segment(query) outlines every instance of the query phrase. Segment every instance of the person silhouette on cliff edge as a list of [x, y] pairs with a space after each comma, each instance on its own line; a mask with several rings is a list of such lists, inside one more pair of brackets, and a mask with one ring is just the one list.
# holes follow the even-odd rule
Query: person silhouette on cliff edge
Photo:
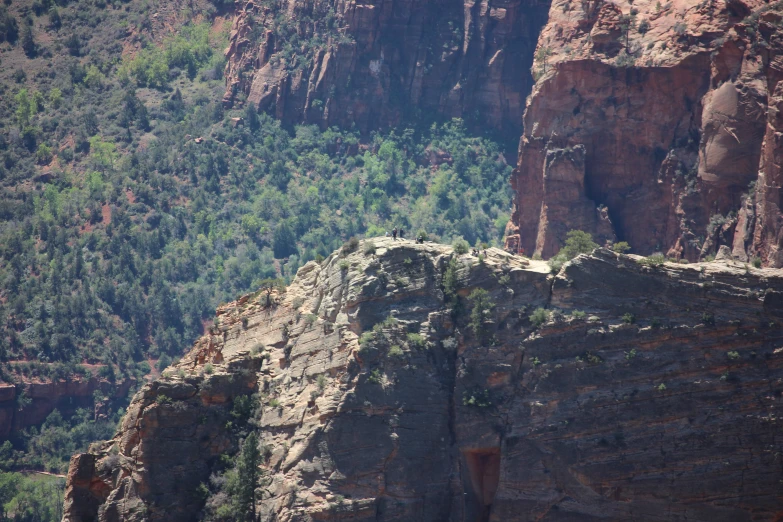
[[392, 236], [394, 240], [396, 240], [398, 231], [396, 227], [394, 227], [392, 231]]

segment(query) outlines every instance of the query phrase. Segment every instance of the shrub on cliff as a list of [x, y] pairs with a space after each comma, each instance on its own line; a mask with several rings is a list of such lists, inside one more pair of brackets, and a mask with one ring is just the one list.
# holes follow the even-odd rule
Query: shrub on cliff
[[455, 253], [460, 255], [468, 253], [470, 247], [467, 241], [460, 237], [460, 238], [455, 239], [452, 245]]
[[566, 262], [581, 254], [589, 254], [598, 247], [589, 233], [579, 230], [572, 230], [567, 233], [565, 244], [563, 248], [552, 258], [548, 262], [553, 273], [557, 273]]
[[486, 324], [491, 318], [490, 315], [495, 305], [490, 299], [489, 294], [485, 289], [477, 288], [472, 292], [468, 298], [472, 305], [472, 308], [469, 325], [478, 339], [483, 343], [488, 335], [488, 330]]
[[530, 320], [533, 326], [537, 328], [541, 326], [549, 320], [550, 316], [550, 312], [542, 307], [538, 307], [529, 317]]

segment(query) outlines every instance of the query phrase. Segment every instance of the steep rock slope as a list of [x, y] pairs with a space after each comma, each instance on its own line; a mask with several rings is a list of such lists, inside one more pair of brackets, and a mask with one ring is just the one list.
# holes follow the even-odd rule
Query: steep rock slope
[[687, 0], [587, 1], [557, 0], [552, 3], [548, 22], [539, 39], [534, 71], [538, 79], [527, 105], [517, 168], [512, 180], [516, 195], [513, 216], [508, 229], [508, 248], [549, 256], [556, 252], [569, 229], [582, 228], [602, 239], [626, 240], [643, 255], [658, 251], [695, 261], [726, 245], [740, 261], [758, 257], [768, 266], [783, 267], [780, 202], [779, 117], [781, 62], [781, 4], [757, 0]]
[[[116, 437], [71, 460], [64, 521], [194, 520], [203, 500], [197, 491], [221, 454], [236, 447], [227, 422], [234, 398], [256, 391], [265, 401], [256, 423], [261, 441], [269, 450], [263, 467], [268, 480], [257, 510], [265, 521], [362, 520], [474, 521], [571, 520], [778, 520], [780, 516], [781, 445], [777, 409], [783, 390], [783, 330], [783, 273], [723, 263], [645, 266], [637, 258], [603, 250], [577, 258], [552, 277], [546, 264], [490, 249], [483, 258], [456, 254], [447, 246], [376, 239], [374, 253], [365, 240], [359, 247], [304, 266], [286, 292], [269, 300], [263, 291], [219, 308], [215, 327], [197, 343], [186, 358], [136, 395]], [[489, 292], [482, 300], [471, 293], [478, 287]]]
[[550, 0], [513, 0], [496, 3], [468, 0], [381, 0], [372, 2], [279, 0], [268, 2], [250, 0], [236, 14], [227, 55], [225, 103], [232, 104], [243, 93], [251, 105], [270, 111], [287, 123], [305, 122], [352, 127], [365, 131], [395, 124], [403, 117], [434, 113], [449, 117], [462, 117], [483, 127], [506, 131], [513, 141], [520, 135], [524, 101], [532, 86], [530, 68], [538, 34], [546, 19]]

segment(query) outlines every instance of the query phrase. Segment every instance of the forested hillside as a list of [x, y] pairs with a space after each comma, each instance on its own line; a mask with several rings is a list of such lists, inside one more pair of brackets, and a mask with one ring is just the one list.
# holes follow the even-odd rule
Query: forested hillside
[[[128, 378], [140, 382], [149, 371], [159, 371], [181, 355], [203, 331], [218, 304], [259, 287], [264, 280], [290, 280], [302, 263], [328, 254], [352, 236], [380, 235], [395, 226], [446, 241], [460, 235], [469, 241], [498, 244], [509, 216], [508, 166], [502, 149], [489, 138], [470, 135], [460, 121], [417, 120], [367, 136], [347, 129], [300, 126], [287, 129], [271, 117], [239, 103], [229, 111], [222, 106], [224, 57], [230, 23], [225, 6], [202, 2], [6, 1], [0, 8], [0, 381], [16, 385], [17, 415], [35, 400], [25, 394], [25, 383], [84, 379], [92, 374], [114, 383]], [[101, 416], [87, 410], [53, 413], [43, 426], [14, 433], [0, 455], [4, 470], [41, 469], [64, 472], [70, 454], [112, 431], [123, 401], [116, 401]], [[0, 516], [23, 516], [11, 492], [20, 488], [0, 488]]]

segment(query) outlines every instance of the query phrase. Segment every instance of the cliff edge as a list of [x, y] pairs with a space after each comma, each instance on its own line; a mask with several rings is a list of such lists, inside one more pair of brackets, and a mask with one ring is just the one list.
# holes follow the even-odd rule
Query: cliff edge
[[305, 264], [285, 293], [259, 292], [219, 308], [215, 325], [180, 363], [136, 394], [115, 438], [72, 458], [66, 494], [64, 521], [183, 521], [196, 519], [205, 499], [198, 491], [222, 456], [236, 450], [229, 414], [238, 397], [257, 393], [263, 404], [253, 424], [266, 451], [262, 468], [267, 480], [256, 509], [262, 521], [364, 520], [475, 521], [570, 520], [780, 520], [781, 443], [776, 408], [783, 392], [783, 272], [727, 263], [650, 265], [641, 259], [600, 249], [569, 262], [554, 276], [546, 264], [490, 249], [480, 257], [456, 254], [451, 247], [378, 238], [347, 246], [322, 262]]

